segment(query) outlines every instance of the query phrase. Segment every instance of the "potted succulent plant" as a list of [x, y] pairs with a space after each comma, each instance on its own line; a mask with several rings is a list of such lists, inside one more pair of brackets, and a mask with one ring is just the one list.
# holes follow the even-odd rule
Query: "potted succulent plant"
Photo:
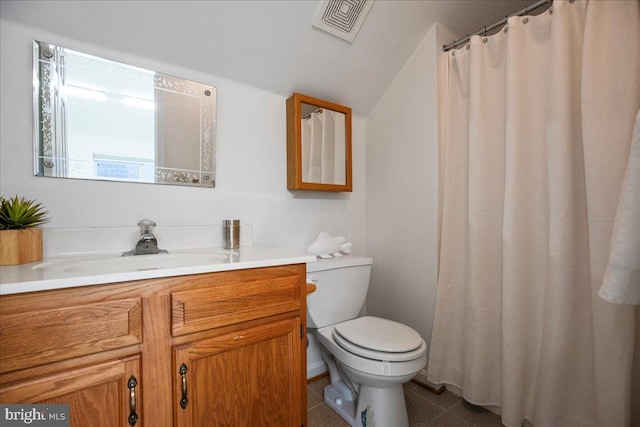
[[48, 214], [42, 204], [16, 195], [9, 198], [0, 197], [0, 265], [15, 265], [38, 261], [42, 260], [42, 229], [37, 227], [49, 221]]

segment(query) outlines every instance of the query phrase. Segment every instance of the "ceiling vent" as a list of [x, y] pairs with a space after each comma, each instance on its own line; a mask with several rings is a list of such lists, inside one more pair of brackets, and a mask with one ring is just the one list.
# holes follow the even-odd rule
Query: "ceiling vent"
[[323, 0], [317, 12], [313, 26], [352, 43], [373, 4], [375, 0]]

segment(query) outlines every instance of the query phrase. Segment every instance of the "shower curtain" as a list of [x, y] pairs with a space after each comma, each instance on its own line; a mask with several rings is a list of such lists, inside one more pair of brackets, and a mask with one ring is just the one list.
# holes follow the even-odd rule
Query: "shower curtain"
[[639, 381], [640, 309], [635, 306], [610, 304], [598, 296], [608, 258], [609, 243], [629, 151], [634, 121], [640, 107], [640, 1], [557, 1], [550, 10], [537, 16], [511, 17], [500, 33], [487, 37], [474, 36], [468, 46], [445, 54], [447, 74], [441, 82], [446, 93], [442, 103], [441, 237], [438, 293], [428, 366], [428, 378], [432, 383], [453, 385], [470, 403], [500, 407], [504, 425], [516, 427], [526, 418], [536, 427], [557, 426], [630, 426], [640, 407]]
[[346, 182], [345, 169], [336, 166], [345, 164], [345, 143], [344, 132], [337, 131], [345, 128], [345, 114], [325, 109], [318, 109], [302, 119], [302, 160], [303, 182], [334, 184]]

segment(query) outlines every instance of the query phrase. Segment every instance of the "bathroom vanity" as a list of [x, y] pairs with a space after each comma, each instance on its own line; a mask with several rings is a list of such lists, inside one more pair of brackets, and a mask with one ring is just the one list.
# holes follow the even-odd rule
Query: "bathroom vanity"
[[[70, 403], [71, 426], [208, 426], [215, 425], [306, 426], [306, 297], [305, 262], [310, 261], [309, 256], [269, 255], [254, 249], [252, 254], [239, 256], [232, 262], [217, 262], [210, 265], [94, 275], [60, 270], [44, 274], [32, 264], [2, 269], [0, 308], [0, 403]], [[19, 292], [20, 286], [29, 292]]]

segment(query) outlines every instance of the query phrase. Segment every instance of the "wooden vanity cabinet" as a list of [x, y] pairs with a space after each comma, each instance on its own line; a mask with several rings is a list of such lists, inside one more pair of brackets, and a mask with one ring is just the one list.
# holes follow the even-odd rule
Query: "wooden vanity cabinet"
[[137, 422], [133, 425], [142, 425], [142, 421], [138, 416], [136, 407], [132, 412], [130, 392], [134, 392], [134, 399], [138, 399], [136, 403], [140, 404], [139, 397], [135, 396], [138, 378], [140, 378], [140, 358], [138, 354], [132, 357], [104, 362], [60, 372], [55, 372], [23, 380], [15, 384], [2, 388], [0, 402], [6, 403], [70, 404], [70, 426], [123, 427], [130, 426], [129, 419]]
[[0, 403], [70, 403], [71, 426], [206, 426], [217, 425], [240, 426], [306, 426], [305, 265], [300, 264], [165, 278], [11, 295], [0, 297]]
[[201, 339], [174, 348], [174, 376], [176, 384], [181, 384], [184, 376], [185, 389], [178, 386], [174, 400], [180, 402], [180, 408], [176, 409], [176, 426], [298, 426], [302, 424], [299, 402], [301, 397], [299, 369], [300, 357], [298, 349], [300, 318], [294, 317], [255, 326], [214, 337]]
[[91, 295], [88, 288], [0, 296], [0, 403], [70, 403], [70, 425], [88, 425], [101, 427], [128, 426], [129, 417], [136, 418], [141, 404], [139, 383], [141, 370], [140, 345], [142, 341], [142, 296], [134, 293], [120, 293], [112, 286], [96, 287], [96, 295]]

